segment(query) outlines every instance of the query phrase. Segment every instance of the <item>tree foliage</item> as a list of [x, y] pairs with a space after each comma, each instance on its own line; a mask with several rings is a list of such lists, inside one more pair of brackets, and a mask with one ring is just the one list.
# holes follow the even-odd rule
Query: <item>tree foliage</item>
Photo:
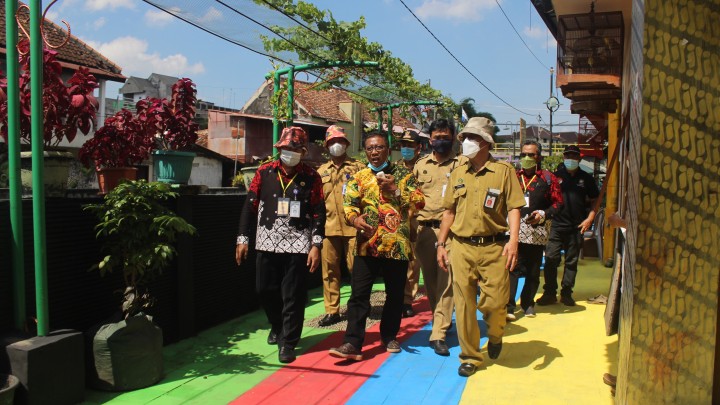
[[[399, 97], [405, 101], [413, 101], [423, 99], [443, 102], [442, 115], [452, 117], [457, 106], [454, 101], [426, 83], [422, 84], [413, 77], [412, 68], [376, 42], [370, 42], [360, 32], [367, 26], [364, 17], [349, 22], [336, 20], [329, 10], [320, 10], [310, 2], [287, 0], [254, 0], [258, 4], [273, 8], [299, 20], [312, 29], [311, 31], [302, 26], [281, 27], [276, 25], [273, 30], [288, 39], [263, 36], [262, 41], [266, 50], [273, 53], [292, 52], [298, 55], [297, 63], [308, 63], [339, 60], [344, 61], [355, 60], [379, 62], [379, 68], [345, 68], [325, 70], [322, 75], [328, 84], [344, 87], [349, 86], [360, 86], [358, 93], [365, 97], [384, 103], [397, 102]], [[377, 106], [365, 99], [359, 101], [367, 105]], [[360, 77], [377, 86], [358, 81]]]

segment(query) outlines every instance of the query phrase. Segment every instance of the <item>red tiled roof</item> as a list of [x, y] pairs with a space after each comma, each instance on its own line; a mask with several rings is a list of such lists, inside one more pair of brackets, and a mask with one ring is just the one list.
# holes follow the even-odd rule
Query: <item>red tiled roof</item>
[[[61, 63], [64, 68], [75, 70], [80, 66], [87, 67], [96, 77], [119, 82], [123, 82], [125, 78], [121, 73], [121, 68], [85, 43], [76, 37], [71, 35], [71, 37], [67, 44], [60, 48], [55, 50], [58, 54], [57, 58]], [[65, 27], [61, 27], [54, 23], [46, 20], [43, 26], [45, 36], [50, 43], [54, 45], [59, 45], [65, 40], [67, 33]], [[4, 54], [7, 46], [5, 13], [4, 0], [3, 5], [0, 9], [0, 53]], [[19, 34], [22, 39], [23, 35], [20, 30]]]
[[[296, 80], [294, 83], [295, 89], [295, 102], [307, 109], [310, 115], [317, 118], [323, 118], [329, 121], [336, 121], [351, 122], [351, 119], [344, 114], [339, 108], [339, 104], [343, 102], [352, 102], [353, 100], [350, 95], [346, 90], [334, 87], [317, 89], [316, 84]], [[393, 125], [399, 125], [405, 128], [414, 128], [413, 124], [408, 120], [396, 114], [393, 119]], [[362, 114], [363, 122], [377, 122], [377, 115], [363, 108]]]

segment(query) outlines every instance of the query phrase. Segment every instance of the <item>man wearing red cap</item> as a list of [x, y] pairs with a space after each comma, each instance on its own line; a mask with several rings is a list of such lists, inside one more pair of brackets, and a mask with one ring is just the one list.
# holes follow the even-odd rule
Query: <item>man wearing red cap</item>
[[280, 151], [280, 160], [276, 160], [259, 167], [250, 185], [241, 215], [236, 251], [236, 261], [239, 266], [247, 259], [252, 226], [256, 223], [255, 248], [257, 252], [256, 263], [256, 290], [261, 304], [271, 325], [271, 330], [267, 340], [268, 344], [277, 344], [279, 348], [279, 362], [290, 363], [296, 359], [294, 348], [299, 342], [303, 326], [306, 295], [305, 279], [308, 269], [312, 273], [318, 268], [324, 235], [325, 211], [321, 179], [316, 171], [301, 162], [301, 158], [307, 152], [308, 136], [301, 127], [290, 127], [283, 130], [280, 140], [274, 146]]
[[343, 200], [348, 182], [356, 172], [364, 168], [361, 162], [347, 156], [347, 149], [350, 145], [343, 128], [333, 124], [326, 130], [325, 145], [329, 152], [331, 160], [320, 166], [318, 172], [321, 176], [326, 209], [325, 238], [323, 244], [322, 265], [323, 287], [323, 294], [325, 309], [325, 315], [318, 324], [323, 327], [332, 325], [342, 320], [339, 313], [340, 297], [340, 283], [343, 260], [347, 264], [348, 271], [352, 271], [356, 239], [356, 229], [348, 224], [344, 219]]

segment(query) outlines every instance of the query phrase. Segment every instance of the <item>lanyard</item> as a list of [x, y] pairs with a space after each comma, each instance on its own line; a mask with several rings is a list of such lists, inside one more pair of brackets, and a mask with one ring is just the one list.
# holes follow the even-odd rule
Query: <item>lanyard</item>
[[286, 191], [288, 188], [292, 183], [297, 175], [297, 173], [293, 176], [287, 184], [286, 186], [284, 183], [282, 177], [279, 170], [278, 171], [278, 178], [280, 182], [283, 193], [283, 198], [287, 197], [286, 196]]
[[533, 180], [536, 178], [537, 174], [535, 174], [526, 185], [525, 180], [525, 176], [523, 175], [521, 175], [521, 177], [523, 185], [523, 192], [526, 193], [527, 193], [527, 188], [528, 188], [531, 183], [532, 185]]

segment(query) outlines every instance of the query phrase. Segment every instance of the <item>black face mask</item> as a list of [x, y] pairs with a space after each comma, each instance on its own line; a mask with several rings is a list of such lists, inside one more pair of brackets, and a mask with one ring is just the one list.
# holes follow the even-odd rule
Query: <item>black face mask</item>
[[439, 154], [443, 155], [450, 151], [452, 147], [453, 142], [452, 140], [439, 139], [435, 140], [430, 140], [432, 150]]

